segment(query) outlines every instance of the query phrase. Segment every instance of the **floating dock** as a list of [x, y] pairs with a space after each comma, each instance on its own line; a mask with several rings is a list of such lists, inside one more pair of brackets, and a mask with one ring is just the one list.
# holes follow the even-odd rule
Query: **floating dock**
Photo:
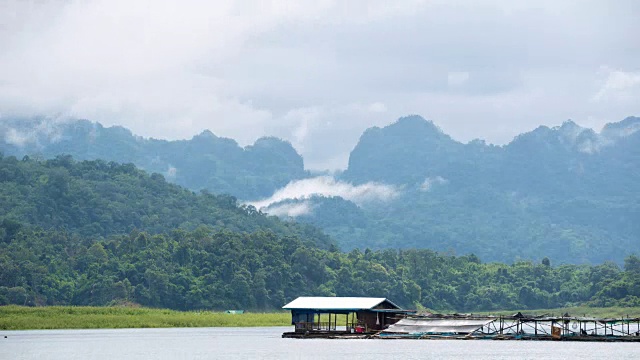
[[629, 342], [640, 342], [640, 317], [603, 318], [570, 316], [568, 313], [561, 316], [515, 314], [508, 316], [493, 316], [469, 314], [418, 314], [413, 310], [404, 310], [386, 298], [344, 297], [299, 297], [282, 308], [291, 311], [294, 331], [282, 333], [282, 337], [304, 339], [314, 338], [337, 339], [416, 339], [499, 340], [531, 340]]

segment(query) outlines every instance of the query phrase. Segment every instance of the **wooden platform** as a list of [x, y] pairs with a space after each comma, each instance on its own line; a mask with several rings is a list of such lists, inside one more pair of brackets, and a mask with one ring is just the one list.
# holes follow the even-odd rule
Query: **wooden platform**
[[282, 334], [282, 338], [309, 339], [363, 339], [368, 339], [375, 335], [374, 333], [356, 333], [333, 331], [310, 331], [308, 332], [286, 332]]
[[532, 336], [528, 335], [476, 335], [472, 336], [464, 335], [415, 335], [382, 336], [377, 333], [354, 333], [330, 331], [314, 331], [312, 332], [286, 332], [282, 334], [282, 338], [307, 339], [370, 339], [393, 340], [491, 340], [506, 341], [510, 340], [521, 341], [566, 341], [589, 342], [640, 342], [640, 336], [608, 336], [600, 335], [578, 336], [564, 336], [560, 338], [555, 338], [545, 335]]

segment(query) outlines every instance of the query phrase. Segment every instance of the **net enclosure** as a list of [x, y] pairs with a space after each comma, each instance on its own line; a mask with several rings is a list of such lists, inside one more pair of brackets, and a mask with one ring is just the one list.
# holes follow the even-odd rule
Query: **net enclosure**
[[383, 331], [383, 334], [387, 334], [391, 335], [398, 334], [445, 334], [449, 333], [466, 334], [472, 333], [486, 326], [495, 320], [495, 318], [475, 319], [440, 319], [418, 318], [405, 318], [400, 320]]

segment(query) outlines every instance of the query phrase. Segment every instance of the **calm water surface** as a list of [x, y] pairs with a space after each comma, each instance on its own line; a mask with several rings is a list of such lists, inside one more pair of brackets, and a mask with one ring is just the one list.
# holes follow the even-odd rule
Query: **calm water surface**
[[272, 328], [178, 328], [156, 329], [0, 331], [0, 359], [146, 359], [346, 359], [496, 359], [631, 359], [640, 358], [640, 343], [590, 343], [511, 341], [393, 340], [311, 340], [283, 339], [279, 336], [285, 331], [290, 331], [290, 327]]

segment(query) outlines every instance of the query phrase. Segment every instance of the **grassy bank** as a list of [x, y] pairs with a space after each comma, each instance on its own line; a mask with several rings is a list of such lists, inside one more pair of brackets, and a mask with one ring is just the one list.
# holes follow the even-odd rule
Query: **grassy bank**
[[[288, 312], [229, 314], [205, 311], [199, 312], [185, 312], [162, 309], [120, 307], [78, 307], [70, 306], [28, 307], [9, 305], [11, 306], [0, 306], [0, 330], [53, 329], [126, 328], [194, 327], [245, 327], [268, 326], [289, 326], [291, 317]], [[625, 308], [621, 307], [598, 308], [580, 307], [571, 307], [555, 309], [533, 310], [523, 310], [522, 313], [540, 315], [546, 314], [560, 315], [567, 313], [573, 316], [618, 317], [627, 316], [640, 317], [640, 307]], [[515, 313], [519, 310], [488, 312], [487, 314], [499, 314], [510, 315]]]
[[185, 312], [161, 309], [117, 307], [82, 307], [62, 306], [40, 307], [11, 306], [0, 306], [0, 330], [45, 329], [77, 329], [100, 328], [148, 328], [171, 327], [244, 327], [267, 326], [285, 326], [290, 325], [290, 314], [285, 312], [269, 313], [248, 313], [235, 315], [216, 312]]

